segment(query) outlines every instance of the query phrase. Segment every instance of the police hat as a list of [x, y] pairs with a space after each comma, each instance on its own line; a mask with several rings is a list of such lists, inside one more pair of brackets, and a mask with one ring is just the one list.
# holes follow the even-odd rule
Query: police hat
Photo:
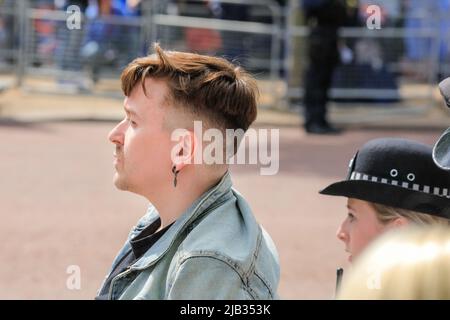
[[[450, 127], [440, 138], [434, 147], [433, 152], [433, 158], [437, 165], [446, 170], [450, 170]], [[439, 86], [440, 91], [445, 101], [446, 105], [450, 108], [450, 78], [447, 78], [440, 83]]]
[[334, 183], [319, 192], [322, 194], [349, 197], [381, 204], [388, 206], [420, 212], [447, 218], [450, 218], [450, 172], [437, 167], [432, 158], [432, 150], [430, 146], [406, 139], [390, 138], [383, 138], [369, 141], [361, 148], [350, 162], [347, 178], [343, 181]]

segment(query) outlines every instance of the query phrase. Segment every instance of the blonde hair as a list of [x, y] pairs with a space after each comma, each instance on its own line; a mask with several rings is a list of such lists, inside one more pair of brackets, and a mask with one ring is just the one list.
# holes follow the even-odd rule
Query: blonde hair
[[432, 215], [404, 209], [387, 206], [375, 203], [370, 203], [375, 210], [377, 218], [382, 224], [386, 224], [391, 221], [402, 216], [411, 222], [416, 225], [441, 225], [448, 226], [450, 225], [450, 221], [449, 219]]
[[345, 277], [337, 298], [342, 299], [396, 299], [400, 300], [427, 299], [450, 299], [450, 229], [442, 226], [429, 226], [419, 227], [415, 226], [395, 232], [389, 232], [375, 241], [361, 256], [355, 264], [349, 275]]

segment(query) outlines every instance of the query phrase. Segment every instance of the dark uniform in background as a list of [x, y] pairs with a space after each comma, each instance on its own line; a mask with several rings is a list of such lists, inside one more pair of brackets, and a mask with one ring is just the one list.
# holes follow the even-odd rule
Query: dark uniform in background
[[307, 43], [307, 65], [304, 76], [304, 111], [305, 122], [304, 124], [306, 132], [320, 134], [335, 133], [339, 132], [329, 124], [326, 118], [328, 95], [334, 69], [339, 62], [340, 58], [338, 47], [338, 28], [344, 25], [346, 21], [346, 6], [344, 0], [303, 0], [302, 4], [306, 25], [310, 27], [310, 33]]

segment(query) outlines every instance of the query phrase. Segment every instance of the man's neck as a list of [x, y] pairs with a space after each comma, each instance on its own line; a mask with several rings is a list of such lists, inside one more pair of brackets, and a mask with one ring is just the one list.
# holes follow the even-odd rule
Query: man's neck
[[166, 190], [164, 192], [160, 192], [156, 197], [148, 197], [149, 201], [156, 207], [161, 219], [161, 229], [177, 220], [198, 198], [217, 184], [226, 172], [216, 174], [218, 175], [205, 177], [197, 173], [186, 170], [185, 174], [180, 174], [176, 188], [172, 185]]

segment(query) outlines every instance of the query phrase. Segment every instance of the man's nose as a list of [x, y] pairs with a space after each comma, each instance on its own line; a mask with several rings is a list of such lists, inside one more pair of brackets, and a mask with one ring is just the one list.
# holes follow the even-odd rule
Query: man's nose
[[123, 145], [125, 128], [126, 127], [125, 120], [123, 120], [113, 128], [110, 132], [108, 136], [108, 138], [112, 143], [116, 144]]

